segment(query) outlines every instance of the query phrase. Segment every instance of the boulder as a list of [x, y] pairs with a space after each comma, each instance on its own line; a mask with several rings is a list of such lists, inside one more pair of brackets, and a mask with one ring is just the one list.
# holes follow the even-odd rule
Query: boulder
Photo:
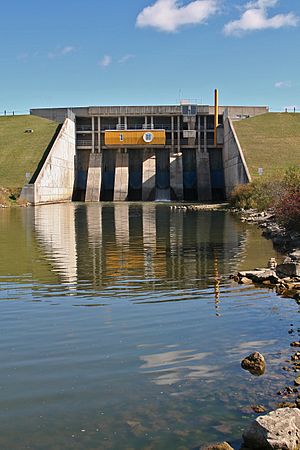
[[248, 429], [244, 432], [243, 437], [246, 446], [254, 450], [270, 450], [274, 449], [289, 450], [295, 450], [299, 448], [300, 442], [300, 410], [296, 408], [280, 408], [266, 415], [257, 417], [252, 423]]
[[274, 284], [278, 283], [279, 279], [275, 271], [270, 269], [259, 269], [251, 271], [246, 271], [238, 272], [238, 276], [240, 279], [244, 278], [248, 278], [252, 280], [257, 283], [262, 283], [262, 282], [267, 280]]
[[226, 442], [222, 442], [224, 443], [219, 443], [207, 445], [203, 447], [200, 448], [200, 450], [235, 450]]
[[241, 365], [243, 369], [247, 370], [252, 374], [258, 376], [262, 375], [265, 371], [266, 365], [264, 357], [258, 352], [254, 352], [247, 357], [242, 360]]
[[294, 252], [290, 253], [290, 256], [291, 260], [300, 262], [300, 250], [295, 250]]
[[276, 274], [280, 276], [296, 277], [300, 276], [300, 263], [292, 262], [290, 263], [285, 263], [277, 265], [276, 270]]

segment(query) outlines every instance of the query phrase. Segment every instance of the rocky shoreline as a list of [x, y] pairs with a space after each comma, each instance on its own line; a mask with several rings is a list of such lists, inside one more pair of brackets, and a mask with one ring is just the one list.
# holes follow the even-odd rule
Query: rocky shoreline
[[[240, 284], [253, 284], [257, 287], [269, 288], [275, 290], [278, 295], [293, 299], [300, 305], [300, 234], [294, 231], [288, 230], [276, 223], [274, 211], [270, 210], [262, 212], [254, 210], [241, 211], [231, 209], [232, 212], [239, 215], [241, 221], [254, 224], [263, 229], [262, 235], [267, 239], [271, 239], [276, 250], [286, 256], [283, 263], [278, 265], [274, 258], [270, 258], [266, 268], [256, 268], [235, 274], [230, 277]], [[300, 376], [297, 376], [300, 371], [300, 341], [293, 341], [290, 345], [293, 352], [289, 362], [281, 369], [290, 372], [295, 372], [294, 386], [286, 386], [276, 394], [291, 401], [282, 401], [278, 403], [278, 409], [257, 417], [243, 434], [243, 444], [240, 450], [258, 450], [271, 449], [300, 450]], [[201, 449], [212, 450], [233, 449], [227, 442], [206, 446]], [[246, 357], [242, 362], [242, 368], [251, 371], [245, 362], [248, 362]], [[256, 410], [252, 409], [259, 414], [264, 412], [264, 408]], [[288, 333], [293, 334], [295, 329], [291, 328]], [[260, 370], [262, 375], [264, 370]], [[253, 353], [250, 357], [257, 354]]]

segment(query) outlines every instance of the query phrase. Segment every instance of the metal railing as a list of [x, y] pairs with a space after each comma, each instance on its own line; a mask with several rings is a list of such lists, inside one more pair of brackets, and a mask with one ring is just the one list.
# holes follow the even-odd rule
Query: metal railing
[[0, 112], [0, 116], [8, 116], [23, 115], [27, 115], [31, 112], [28, 110], [13, 110], [11, 111], [7, 110], [3, 110], [1, 111]]
[[91, 125], [77, 125], [77, 131], [92, 131], [92, 129]]
[[77, 140], [77, 145], [78, 147], [82, 146], [87, 147], [92, 147], [92, 141], [90, 140]]

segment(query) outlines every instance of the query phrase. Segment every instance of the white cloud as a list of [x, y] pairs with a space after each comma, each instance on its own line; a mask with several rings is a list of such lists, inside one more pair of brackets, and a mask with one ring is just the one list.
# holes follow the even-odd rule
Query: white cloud
[[267, 9], [275, 6], [278, 4], [278, 0], [257, 0], [246, 3], [245, 7], [246, 9], [241, 16], [240, 19], [232, 21], [226, 24], [224, 28], [224, 33], [228, 35], [240, 35], [246, 32], [267, 29], [277, 29], [290, 26], [297, 26], [299, 19], [295, 14], [291, 12], [286, 14], [279, 14], [269, 17]]
[[75, 48], [72, 46], [66, 46], [61, 49], [61, 54], [64, 55], [71, 53], [75, 51]]
[[112, 62], [112, 57], [109, 55], [104, 55], [102, 59], [100, 60], [98, 64], [103, 67], [108, 67]]
[[279, 81], [275, 83], [274, 86], [275, 87], [280, 89], [281, 88], [291, 88], [292, 86], [292, 85], [291, 81]]
[[210, 16], [218, 12], [218, 0], [195, 0], [183, 5], [177, 0], [156, 0], [154, 4], [143, 9], [139, 14], [136, 21], [136, 25], [141, 28], [146, 27], [152, 27], [160, 31], [171, 32], [175, 32], [180, 27], [185, 25], [202, 23]]
[[124, 55], [124, 56], [120, 58], [118, 62], [121, 64], [125, 63], [130, 60], [135, 58], [135, 55], [133, 54], [128, 54]]
[[68, 45], [69, 46], [60, 47], [55, 50], [48, 53], [48, 58], [50, 59], [54, 59], [61, 56], [64, 56], [71, 53], [75, 52], [75, 47]]

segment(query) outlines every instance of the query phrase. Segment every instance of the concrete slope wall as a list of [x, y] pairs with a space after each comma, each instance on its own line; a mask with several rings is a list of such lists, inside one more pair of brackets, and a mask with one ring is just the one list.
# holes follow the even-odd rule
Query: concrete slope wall
[[224, 137], [223, 158], [224, 170], [225, 186], [226, 196], [227, 198], [236, 185], [241, 184], [245, 184], [251, 181], [251, 177], [247, 166], [245, 158], [236, 133], [234, 128], [234, 124], [230, 118], [227, 118], [224, 123]]
[[74, 166], [74, 162], [76, 150], [75, 143], [75, 123], [69, 119], [65, 119], [61, 129], [34, 183], [26, 185], [22, 190], [21, 198], [33, 204], [67, 201], [71, 201], [73, 192], [75, 171]]

